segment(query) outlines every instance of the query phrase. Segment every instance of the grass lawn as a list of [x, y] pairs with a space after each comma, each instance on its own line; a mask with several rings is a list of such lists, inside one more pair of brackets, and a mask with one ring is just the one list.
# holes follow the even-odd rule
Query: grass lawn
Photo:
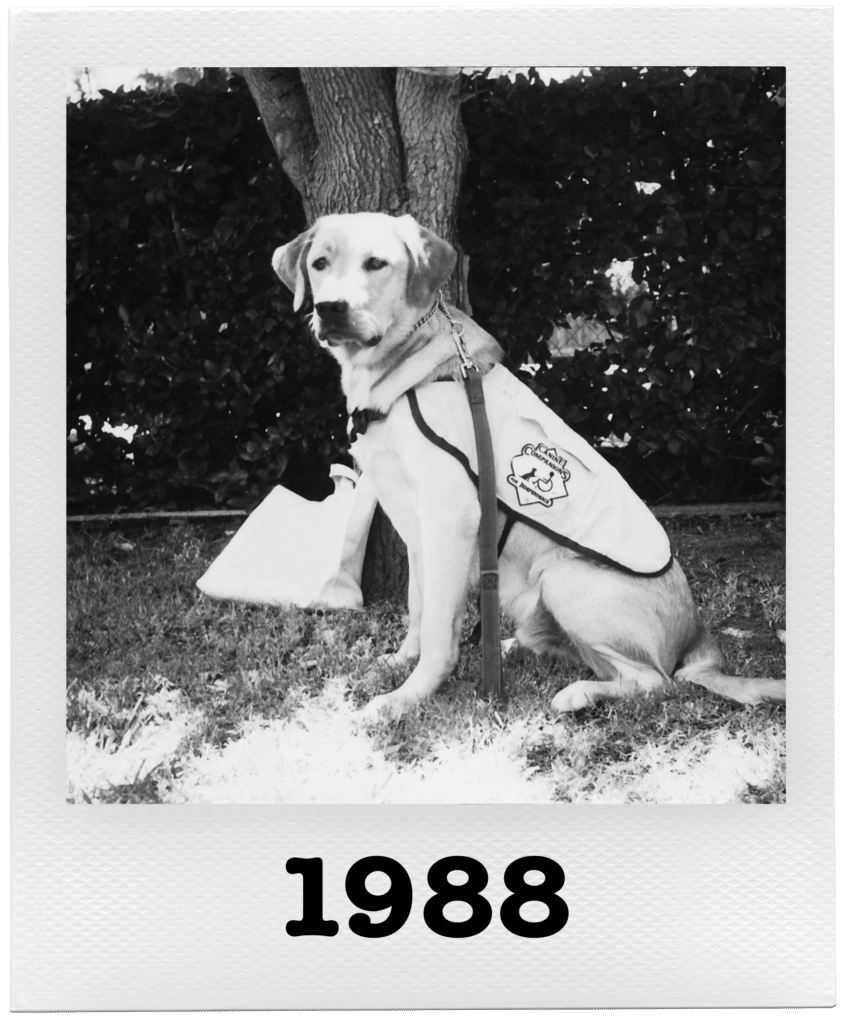
[[[783, 802], [785, 798], [785, 708], [740, 708], [697, 687], [675, 685], [662, 694], [605, 705], [560, 718], [549, 711], [550, 700], [562, 685], [586, 674], [574, 654], [554, 660], [519, 652], [505, 662], [507, 701], [495, 705], [476, 696], [481, 667], [480, 650], [464, 642], [458, 671], [433, 700], [396, 722], [356, 730], [351, 713], [374, 695], [403, 681], [375, 662], [376, 655], [398, 646], [404, 629], [404, 613], [386, 606], [355, 612], [310, 612], [212, 602], [194, 584], [227, 541], [234, 526], [204, 523], [115, 529], [68, 526], [67, 741], [67, 799], [72, 802], [682, 802]], [[699, 519], [665, 524], [705, 619], [722, 645], [731, 669], [745, 675], [784, 677], [786, 649], [778, 632], [785, 629], [784, 516]]]

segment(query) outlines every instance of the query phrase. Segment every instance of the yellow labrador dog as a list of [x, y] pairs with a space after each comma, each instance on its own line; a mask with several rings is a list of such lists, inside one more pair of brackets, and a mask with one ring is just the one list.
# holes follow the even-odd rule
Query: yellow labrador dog
[[[454, 669], [469, 589], [477, 584], [479, 504], [469, 457], [459, 455], [443, 436], [470, 423], [466, 396], [460, 384], [460, 364], [448, 314], [463, 324], [463, 341], [490, 390], [509, 387], [498, 343], [461, 311], [446, 311], [437, 294], [456, 264], [454, 248], [408, 216], [363, 213], [323, 216], [309, 230], [273, 253], [273, 269], [294, 295], [294, 309], [312, 299], [311, 329], [336, 358], [356, 435], [352, 453], [373, 482], [380, 503], [407, 546], [410, 570], [408, 634], [391, 661], [396, 666], [415, 664], [402, 686], [371, 701], [364, 712], [394, 716], [434, 693]], [[505, 541], [499, 559], [501, 608], [518, 623], [517, 640], [537, 652], [553, 652], [568, 637], [597, 678], [575, 681], [559, 691], [551, 705], [559, 712], [571, 712], [602, 698], [615, 698], [658, 688], [672, 678], [690, 681], [744, 704], [786, 699], [784, 681], [740, 678], [723, 674], [720, 650], [701, 621], [680, 566], [670, 557], [653, 571], [644, 562], [636, 569], [587, 545], [588, 522], [639, 522], [639, 528], [658, 548], [660, 527], [620, 478], [608, 490], [592, 489], [591, 504], [578, 514], [579, 541], [533, 524], [513, 498], [510, 516], [501, 506], [498, 528]], [[524, 445], [509, 477], [521, 504], [544, 508], [553, 496], [572, 494], [569, 465], [598, 478], [601, 458], [562, 422], [567, 435], [565, 458], [546, 446]], [[639, 555], [638, 544], [627, 545], [626, 564]]]

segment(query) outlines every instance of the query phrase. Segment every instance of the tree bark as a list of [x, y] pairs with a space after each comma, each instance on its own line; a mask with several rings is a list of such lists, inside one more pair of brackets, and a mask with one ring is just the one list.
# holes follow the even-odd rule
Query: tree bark
[[301, 68], [301, 78], [308, 97], [319, 144], [312, 167], [310, 190], [315, 214], [377, 211], [395, 215], [407, 212], [406, 191], [403, 181], [401, 146], [395, 106], [392, 76], [387, 68]]
[[463, 254], [457, 238], [456, 221], [468, 154], [467, 135], [461, 118], [459, 69], [432, 69], [398, 68], [395, 89], [397, 115], [404, 149], [405, 175], [409, 211], [419, 222], [453, 244], [459, 257], [456, 272], [445, 290], [446, 298], [470, 314], [466, 283], [467, 271]]
[[318, 141], [307, 97], [298, 68], [235, 68], [244, 77], [261, 116], [282, 168], [302, 197], [305, 214], [309, 224], [314, 220], [310, 190], [312, 167], [318, 145]]
[[[236, 68], [248, 84], [283, 169], [301, 195], [308, 225], [325, 213], [376, 211], [397, 215], [407, 213], [455, 246], [459, 256], [456, 272], [444, 290], [448, 300], [470, 313], [467, 292], [467, 259], [457, 244], [456, 219], [467, 158], [467, 138], [460, 116], [460, 68]], [[405, 604], [408, 573], [405, 546], [379, 509], [371, 529], [363, 574], [363, 592], [366, 603], [386, 599]]]

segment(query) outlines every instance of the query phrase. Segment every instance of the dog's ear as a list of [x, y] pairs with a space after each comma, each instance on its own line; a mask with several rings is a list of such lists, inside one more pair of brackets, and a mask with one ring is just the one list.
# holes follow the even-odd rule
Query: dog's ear
[[456, 264], [457, 256], [455, 249], [447, 242], [429, 230], [419, 225], [411, 215], [405, 215], [395, 219], [399, 234], [407, 248], [410, 257], [406, 288], [406, 296], [408, 304], [416, 308], [427, 307], [436, 293], [449, 278]]
[[279, 278], [294, 293], [293, 308], [296, 312], [310, 293], [309, 280], [306, 269], [306, 261], [313, 241], [315, 225], [287, 244], [276, 249], [272, 258], [272, 266]]

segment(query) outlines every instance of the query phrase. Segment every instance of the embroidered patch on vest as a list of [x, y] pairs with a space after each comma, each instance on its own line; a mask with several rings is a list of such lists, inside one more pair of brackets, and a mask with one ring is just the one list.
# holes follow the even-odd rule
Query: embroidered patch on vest
[[566, 460], [559, 455], [556, 449], [543, 444], [534, 445], [526, 444], [519, 455], [514, 456], [511, 461], [511, 473], [507, 478], [507, 482], [514, 487], [520, 506], [540, 503], [549, 508], [555, 500], [569, 496], [566, 484], [572, 474], [565, 468]]

